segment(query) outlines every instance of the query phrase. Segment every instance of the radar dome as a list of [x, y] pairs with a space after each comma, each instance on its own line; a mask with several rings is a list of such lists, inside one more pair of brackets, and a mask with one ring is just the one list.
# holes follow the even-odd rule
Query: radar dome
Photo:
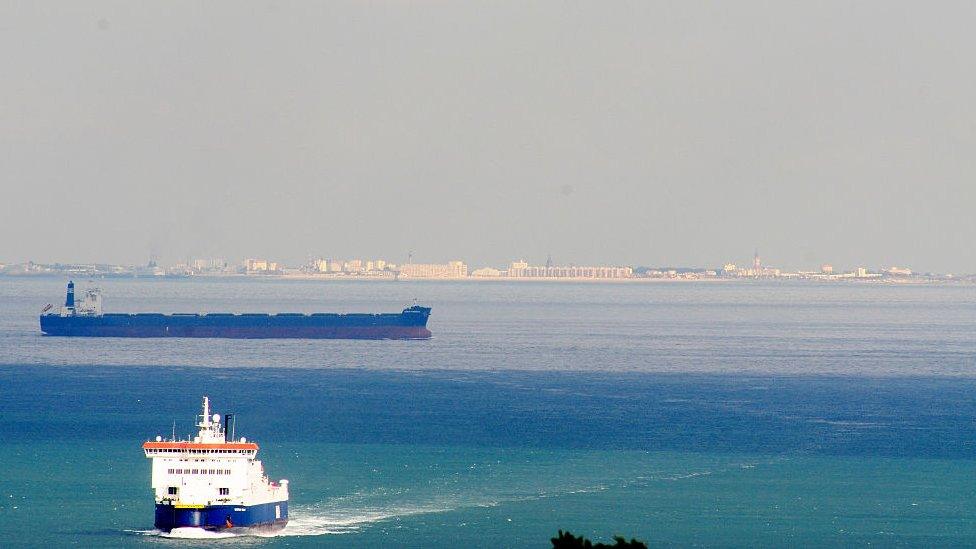
[[245, 443], [247, 441], [246, 438], [247, 437], [241, 437], [240, 442]]
[[161, 442], [162, 438], [161, 436], [157, 435], [155, 439], [157, 443], [158, 442]]
[[213, 414], [213, 421], [219, 423], [220, 421], [220, 414]]

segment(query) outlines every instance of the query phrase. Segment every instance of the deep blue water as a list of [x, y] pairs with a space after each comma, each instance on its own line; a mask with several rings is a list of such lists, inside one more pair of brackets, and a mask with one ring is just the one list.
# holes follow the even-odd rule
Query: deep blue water
[[[912, 287], [776, 284], [683, 284], [317, 283], [286, 281], [102, 281], [108, 310], [225, 310], [396, 310], [416, 297], [434, 306], [431, 342], [242, 342], [222, 340], [98, 340], [43, 338], [37, 334], [36, 315], [42, 304], [59, 298], [64, 280], [0, 280], [0, 546], [85, 546], [288, 545], [455, 547], [543, 547], [560, 527], [603, 540], [618, 532], [659, 546], [852, 545], [964, 546], [976, 544], [975, 376], [976, 291], [969, 287]], [[176, 427], [187, 433], [202, 394], [209, 394], [219, 410], [238, 413], [238, 433], [258, 441], [268, 474], [292, 481], [292, 522], [281, 537], [173, 541], [153, 534], [149, 467], [138, 445]]]

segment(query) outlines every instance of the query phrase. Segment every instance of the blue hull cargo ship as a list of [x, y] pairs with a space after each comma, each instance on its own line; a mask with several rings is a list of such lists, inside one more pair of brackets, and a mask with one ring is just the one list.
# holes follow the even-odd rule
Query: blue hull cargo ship
[[254, 313], [235, 314], [227, 313], [209, 313], [205, 314], [183, 313], [166, 314], [156, 313], [102, 313], [99, 290], [90, 289], [76, 307], [73, 282], [69, 282], [65, 306], [56, 311], [49, 304], [40, 314], [40, 329], [44, 335], [80, 337], [118, 337], [273, 338], [330, 339], [428, 339], [432, 335], [426, 326], [431, 311], [429, 307], [414, 306], [406, 308], [400, 313], [375, 314], [301, 313], [280, 313], [276, 314]]

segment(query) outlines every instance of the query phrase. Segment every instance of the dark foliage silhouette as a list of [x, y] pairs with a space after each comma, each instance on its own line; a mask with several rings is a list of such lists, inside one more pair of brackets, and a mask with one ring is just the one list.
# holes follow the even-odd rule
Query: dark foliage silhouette
[[569, 531], [564, 532], [559, 530], [557, 537], [551, 538], [553, 549], [607, 549], [611, 548], [620, 549], [648, 549], [646, 544], [633, 538], [629, 541], [620, 536], [613, 536], [614, 544], [610, 545], [602, 543], [598, 543], [594, 544], [589, 540], [581, 536], [577, 537], [572, 535]]

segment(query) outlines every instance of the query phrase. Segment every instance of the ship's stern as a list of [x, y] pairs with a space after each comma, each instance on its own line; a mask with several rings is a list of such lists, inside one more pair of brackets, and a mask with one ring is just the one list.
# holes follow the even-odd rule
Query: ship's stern
[[248, 506], [222, 505], [198, 506], [161, 503], [156, 505], [154, 527], [161, 531], [168, 532], [177, 528], [198, 528], [214, 531], [231, 531], [254, 530], [271, 532], [280, 530], [286, 526], [288, 519], [288, 501], [280, 501]]

